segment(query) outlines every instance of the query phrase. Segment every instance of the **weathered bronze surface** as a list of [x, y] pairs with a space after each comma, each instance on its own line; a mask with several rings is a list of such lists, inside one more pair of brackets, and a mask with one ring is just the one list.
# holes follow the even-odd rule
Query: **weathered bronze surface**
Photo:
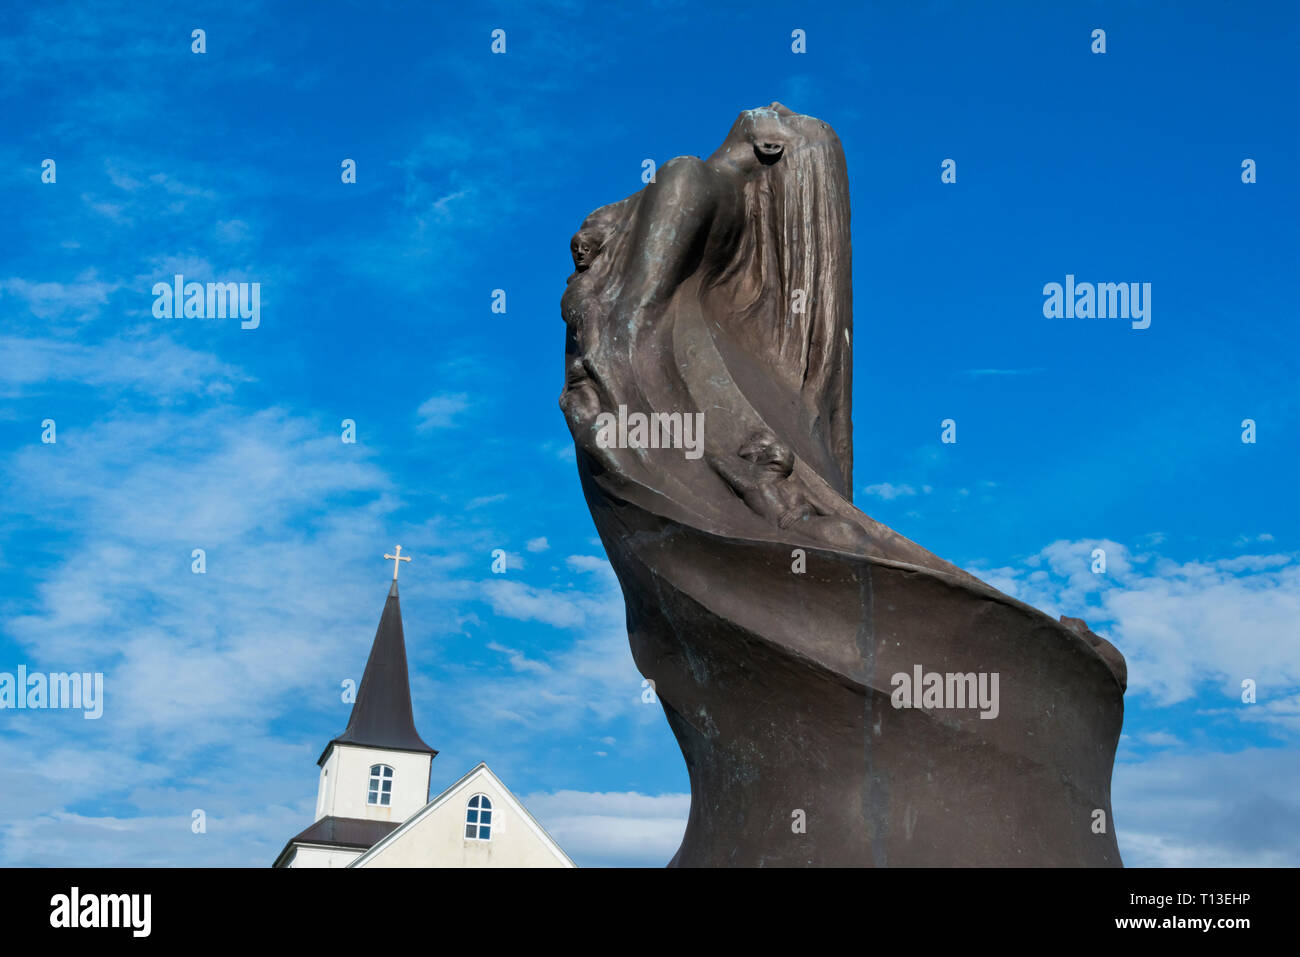
[[[777, 866], [1120, 865], [1110, 805], [1110, 778], [1123, 715], [1124, 660], [1117, 650], [1075, 618], [1060, 622], [996, 590], [858, 511], [852, 504], [852, 321], [848, 184], [842, 147], [830, 126], [777, 104], [743, 112], [713, 156], [674, 158], [638, 194], [590, 213], [571, 243], [575, 266], [560, 304], [567, 328], [566, 381], [560, 403], [574, 437], [583, 492], [624, 593], [630, 642], [637, 666], [654, 685], [690, 770], [692, 801], [686, 835], [672, 863], [684, 866]], [[903, 686], [916, 690], [915, 708], [901, 698]]]

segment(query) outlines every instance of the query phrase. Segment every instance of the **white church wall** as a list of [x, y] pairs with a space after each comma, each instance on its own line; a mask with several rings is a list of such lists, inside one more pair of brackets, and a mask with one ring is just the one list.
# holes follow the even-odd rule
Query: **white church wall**
[[354, 849], [349, 849], [307, 846], [299, 846], [292, 851], [288, 860], [283, 866], [287, 868], [345, 868], [359, 857], [362, 851]]
[[315, 820], [319, 821], [329, 813], [334, 804], [334, 789], [337, 782], [339, 747], [330, 748], [330, 752], [325, 762], [321, 767], [319, 781]]
[[[453, 791], [439, 798], [439, 803], [359, 863], [358, 867], [564, 867], [572, 865], [553, 851], [546, 838], [503, 791], [490, 774], [473, 774]], [[492, 802], [491, 840], [484, 841], [465, 838], [467, 801], [476, 794], [486, 794]]]
[[[427, 803], [431, 756], [427, 754], [374, 749], [336, 744], [322, 769], [326, 799], [317, 819], [325, 816], [403, 822]], [[367, 804], [371, 765], [386, 765], [394, 769], [391, 804], [387, 806]]]

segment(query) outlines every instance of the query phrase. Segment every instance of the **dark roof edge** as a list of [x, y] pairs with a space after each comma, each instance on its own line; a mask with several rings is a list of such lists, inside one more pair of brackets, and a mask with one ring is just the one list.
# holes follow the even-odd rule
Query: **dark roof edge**
[[436, 749], [427, 746], [423, 748], [408, 748], [383, 745], [371, 745], [350, 741], [346, 741], [335, 738], [328, 743], [315, 764], [321, 767], [334, 746], [339, 745], [378, 751], [398, 751], [408, 753], [430, 754], [431, 759], [439, 753]]
[[[347, 849], [358, 849], [363, 852], [401, 825], [397, 823], [351, 818], [340, 818], [329, 816], [316, 821], [290, 839], [272, 864], [275, 869], [295, 846], [303, 845]], [[311, 834], [324, 824], [336, 822], [357, 825], [385, 831], [368, 842], [359, 838], [351, 839], [345, 837], [333, 840], [323, 839]]]

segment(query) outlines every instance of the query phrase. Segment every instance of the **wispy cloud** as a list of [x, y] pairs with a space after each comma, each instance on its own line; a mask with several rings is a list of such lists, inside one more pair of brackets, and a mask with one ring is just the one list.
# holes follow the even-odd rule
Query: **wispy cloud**
[[690, 795], [681, 793], [650, 795], [633, 792], [599, 792], [558, 791], [549, 793], [533, 793], [521, 799], [554, 838], [580, 866], [618, 866], [663, 867], [671, 860], [681, 842], [690, 808]]
[[1112, 788], [1116, 831], [1125, 864], [1131, 867], [1232, 867], [1293, 866], [1300, 857], [1300, 801], [1300, 763], [1294, 750], [1252, 748], [1233, 753], [1165, 751], [1142, 762], [1117, 764]]
[[[1208, 684], [1220, 694], [1237, 697], [1243, 678], [1254, 678], [1278, 692], [1300, 688], [1300, 642], [1296, 641], [1296, 621], [1300, 619], [1300, 564], [1292, 554], [1252, 555], [1178, 563], [1146, 551], [1134, 552], [1122, 543], [1100, 539], [1054, 542], [1015, 567], [969, 570], [1010, 594], [1056, 615], [1065, 614], [1086, 619], [1098, 632], [1107, 633], [1129, 661], [1129, 695], [1149, 695], [1157, 705], [1169, 705], [1189, 699]], [[1105, 573], [1093, 573], [1095, 550], [1105, 553]]]
[[506, 656], [512, 668], [517, 671], [530, 671], [538, 674], [547, 675], [552, 673], [553, 669], [543, 662], [530, 659], [518, 650], [506, 647], [494, 642], [489, 642], [488, 649]]
[[917, 494], [916, 489], [906, 484], [895, 485], [887, 482], [866, 486], [863, 490], [864, 494], [877, 497], [887, 501], [906, 496], [913, 496]]
[[83, 322], [97, 317], [112, 293], [121, 287], [120, 283], [98, 280], [91, 271], [73, 282], [35, 281], [15, 277], [0, 281], [0, 292], [19, 301], [38, 319], [70, 319]]
[[69, 384], [110, 392], [127, 391], [163, 398], [186, 396], [218, 396], [231, 394], [237, 384], [253, 378], [209, 353], [183, 346], [167, 336], [140, 337], [132, 340], [117, 338], [93, 346], [74, 341], [0, 336], [0, 351], [7, 357], [0, 369], [0, 390], [9, 398], [37, 394], [50, 394], [57, 385], [64, 394]]
[[417, 428], [422, 431], [438, 428], [446, 428], [460, 424], [455, 419], [469, 407], [468, 395], [464, 393], [445, 393], [431, 396], [420, 404], [417, 410]]

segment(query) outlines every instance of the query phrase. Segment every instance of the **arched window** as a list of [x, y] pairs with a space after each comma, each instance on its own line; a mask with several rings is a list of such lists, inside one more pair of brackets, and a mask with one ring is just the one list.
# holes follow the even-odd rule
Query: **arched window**
[[475, 795], [469, 799], [466, 814], [466, 830], [465, 837], [469, 839], [486, 841], [490, 840], [492, 819], [492, 807], [490, 799], [485, 795]]
[[367, 804], [372, 805], [387, 806], [391, 805], [391, 797], [393, 773], [393, 767], [378, 764], [370, 767], [370, 773]]

